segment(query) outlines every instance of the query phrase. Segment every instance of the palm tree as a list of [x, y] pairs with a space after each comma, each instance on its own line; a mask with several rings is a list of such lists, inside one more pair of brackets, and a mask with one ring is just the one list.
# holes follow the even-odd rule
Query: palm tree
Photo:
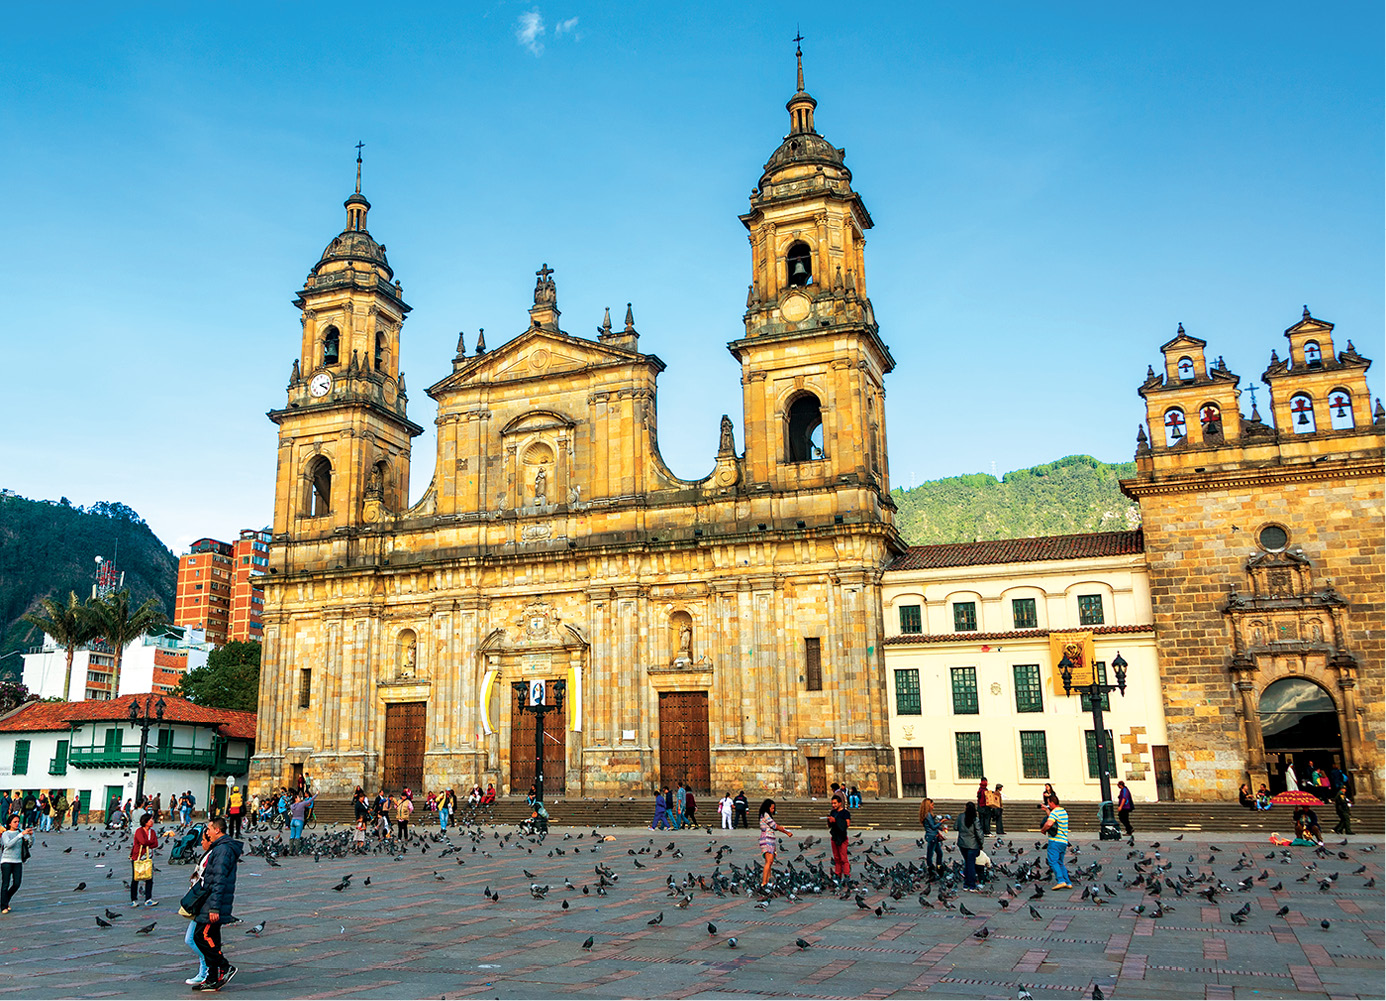
[[94, 626], [90, 606], [80, 603], [74, 591], [69, 593], [69, 600], [65, 605], [51, 597], [41, 599], [38, 611], [24, 614], [21, 620], [40, 629], [66, 650], [66, 673], [62, 696], [65, 700], [70, 698], [70, 690], [73, 660], [76, 649], [94, 638]]
[[95, 624], [95, 632], [114, 650], [114, 668], [112, 697], [118, 696], [124, 646], [143, 635], [162, 628], [169, 623], [157, 598], [150, 598], [132, 612], [129, 590], [123, 589], [92, 602], [90, 607]]

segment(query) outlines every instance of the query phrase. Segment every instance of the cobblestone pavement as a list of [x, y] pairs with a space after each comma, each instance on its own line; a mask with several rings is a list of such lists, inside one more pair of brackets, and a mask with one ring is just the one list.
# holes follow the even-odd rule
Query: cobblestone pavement
[[[1032, 882], [1003, 911], [999, 893], [960, 894], [952, 908], [923, 909], [911, 893], [877, 917], [881, 892], [868, 893], [869, 910], [829, 895], [773, 901], [762, 911], [752, 899], [695, 891], [689, 907], [678, 909], [665, 880], [712, 874], [711, 843], [733, 846], [721, 865], [755, 863], [756, 831], [737, 831], [715, 841], [705, 833], [612, 829], [613, 840], [594, 845], [591, 832], [556, 828], [544, 844], [501, 848], [489, 829], [478, 852], [464, 835], [456, 856], [412, 850], [400, 861], [384, 855], [339, 859], [285, 858], [280, 869], [247, 854], [239, 872], [235, 912], [243, 922], [226, 930], [227, 953], [240, 972], [223, 994], [265, 998], [802, 997], [1016, 997], [1022, 984], [1037, 998], [1087, 999], [1096, 984], [1108, 998], [1383, 997], [1383, 851], [1378, 838], [1330, 838], [1327, 858], [1298, 847], [1288, 863], [1265, 841], [1236, 841], [1212, 834], [1156, 835], [1137, 840], [1135, 850], [1175, 863], [1172, 873], [1212, 872], [1233, 888], [1211, 904], [1195, 895], [1162, 895], [1168, 914], [1153, 920], [1154, 898], [1116, 885], [1135, 876], [1126, 841], [1101, 844], [1079, 833], [1077, 866], [1101, 859], [1115, 898], [1099, 907], [1083, 897], [1084, 882], [1034, 901], [1038, 920], [1028, 914]], [[121, 882], [130, 872], [122, 850], [100, 857], [91, 831], [39, 835], [11, 913], [0, 919], [0, 997], [185, 997], [193, 994], [182, 981], [197, 969], [176, 910], [188, 869], [160, 859], [155, 883], [161, 906], [132, 910]], [[880, 862], [923, 861], [912, 831], [892, 834]], [[621, 876], [604, 898], [596, 895], [598, 862]], [[1032, 832], [1009, 838], [1026, 860], [1040, 857]], [[854, 851], [855, 872], [861, 874], [863, 848], [884, 834], [871, 831]], [[107, 908], [122, 914], [105, 930], [93, 920]], [[530, 897], [532, 881], [553, 886], [546, 900]], [[1249, 903], [1246, 923], [1234, 925], [1228, 914]], [[653, 857], [673, 840], [684, 854]], [[134, 930], [157, 917], [159, 926], [147, 937]], [[331, 889], [346, 872], [355, 876], [344, 892]], [[258, 939], [244, 932], [261, 919], [268, 923]], [[1319, 878], [1337, 872], [1337, 881], [1320, 890]], [[1244, 850], [1249, 869], [1231, 872]], [[1237, 890], [1237, 880], [1250, 876], [1252, 889]]]

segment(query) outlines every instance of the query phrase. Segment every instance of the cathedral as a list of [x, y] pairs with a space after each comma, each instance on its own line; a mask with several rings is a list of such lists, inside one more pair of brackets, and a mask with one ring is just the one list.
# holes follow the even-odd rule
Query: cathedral
[[436, 405], [437, 451], [432, 482], [410, 506], [411, 440], [423, 430], [410, 418], [400, 360], [402, 327], [410, 309], [382, 248], [367, 229], [368, 201], [358, 188], [345, 202], [346, 221], [296, 294], [303, 332], [283, 407], [268, 414], [278, 428], [273, 563], [266, 584], [258, 751], [250, 775], [254, 785], [280, 784], [305, 771], [328, 796], [348, 795], [358, 785], [421, 789], [495, 782], [500, 791], [524, 792], [534, 780], [539, 746], [547, 791], [603, 797], [687, 781], [694, 790], [765, 789], [803, 796], [848, 779], [867, 793], [894, 791], [894, 761], [886, 726], [879, 577], [902, 545], [894, 528], [886, 456], [884, 378], [894, 367], [867, 296], [863, 236], [873, 223], [840, 150], [818, 134], [800, 60], [787, 135], [768, 158], [744, 215], [752, 252], [744, 326], [727, 345], [742, 371], [741, 449], [735, 422], [725, 416], [711, 473], [699, 481], [678, 479], [660, 458], [655, 417], [660, 358], [643, 352], [633, 315], [602, 324], [594, 339], [561, 328], [557, 276], [539, 268], [527, 322], [495, 350], [459, 343], [449, 371], [426, 390]]

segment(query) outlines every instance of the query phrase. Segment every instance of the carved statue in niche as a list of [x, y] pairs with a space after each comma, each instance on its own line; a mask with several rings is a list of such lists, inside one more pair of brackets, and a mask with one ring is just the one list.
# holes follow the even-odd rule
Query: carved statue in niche
[[724, 414], [721, 419], [720, 430], [719, 454], [731, 454], [734, 450], [734, 444], [733, 425], [728, 415]]
[[417, 663], [417, 642], [413, 632], [407, 630], [401, 634], [397, 670], [398, 676], [402, 678], [411, 678], [415, 676]]
[[1311, 641], [1318, 643], [1323, 641], [1323, 634], [1321, 622], [1317, 619], [1311, 619], [1309, 623], [1309, 632]]
[[547, 475], [544, 467], [540, 466], [535, 476], [534, 487], [535, 505], [542, 505], [546, 503], [547, 499]]
[[680, 611], [674, 613], [671, 618], [671, 631], [675, 653], [672, 663], [679, 664], [692, 663], [693, 626], [691, 616], [686, 612]]

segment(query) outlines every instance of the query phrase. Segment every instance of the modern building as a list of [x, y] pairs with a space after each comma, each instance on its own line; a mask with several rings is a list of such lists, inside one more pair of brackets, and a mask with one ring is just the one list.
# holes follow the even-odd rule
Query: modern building
[[71, 701], [111, 699], [115, 696], [150, 691], [168, 693], [176, 690], [187, 670], [205, 665], [213, 647], [198, 629], [169, 626], [157, 633], [146, 634], [128, 644], [122, 657], [120, 693], [112, 692], [115, 657], [112, 648], [99, 641], [74, 651], [70, 691], [63, 691], [67, 670], [66, 650], [45, 634], [43, 644], [24, 654], [23, 681], [31, 693], [40, 698], [65, 698]]
[[263, 588], [260, 578], [268, 570], [270, 534], [269, 529], [244, 529], [236, 542], [230, 544], [209, 538], [199, 539], [179, 561], [174, 614], [175, 624], [204, 630], [208, 641], [219, 647], [230, 641], [260, 641], [263, 634]]
[[[137, 695], [102, 701], [66, 702], [29, 702], [0, 718], [0, 788], [7, 797], [11, 790], [38, 792], [64, 790], [70, 802], [78, 802], [84, 819], [101, 821], [112, 799], [132, 799], [136, 792], [142, 730], [129, 718], [132, 702], [142, 714], [147, 699]], [[254, 742], [255, 714], [208, 708], [166, 694], [163, 717], [148, 732], [144, 789], [148, 794], [160, 793], [166, 805], [174, 795], [191, 790], [200, 806], [224, 803], [227, 781], [244, 783]]]
[[263, 637], [263, 614], [264, 594], [261, 576], [268, 572], [271, 533], [269, 528], [241, 530], [237, 541], [232, 544], [232, 585], [229, 634], [230, 641], [261, 641]]

